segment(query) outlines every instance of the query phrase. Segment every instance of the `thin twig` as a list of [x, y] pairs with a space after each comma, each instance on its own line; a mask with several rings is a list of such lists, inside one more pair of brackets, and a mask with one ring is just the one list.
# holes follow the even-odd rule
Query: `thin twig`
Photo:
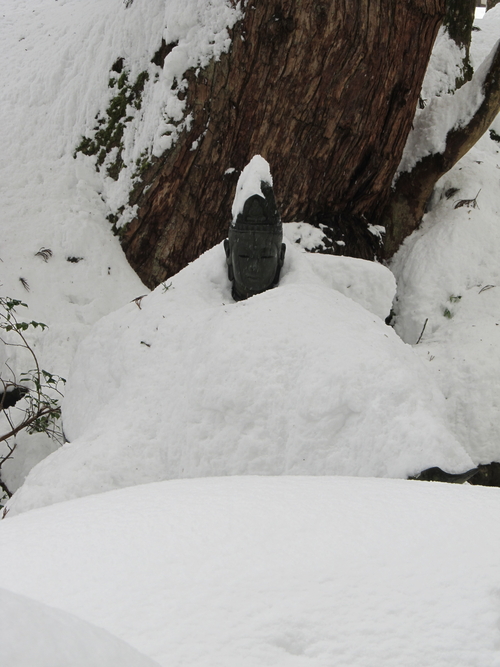
[[416, 346], [420, 342], [424, 333], [426, 326], [428, 322], [428, 318], [426, 318], [426, 319], [423, 326], [422, 330], [418, 339], [416, 343]]
[[[0, 477], [0, 487], [7, 496], [9, 498], [13, 497], [12, 496], [12, 494], [6, 485]], [[2, 517], [3, 519], [6, 513], [6, 512], [4, 509], [4, 513]]]

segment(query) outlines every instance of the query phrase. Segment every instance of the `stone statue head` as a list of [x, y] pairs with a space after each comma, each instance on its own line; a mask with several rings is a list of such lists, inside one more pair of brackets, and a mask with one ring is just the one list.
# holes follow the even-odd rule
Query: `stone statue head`
[[224, 243], [229, 278], [233, 284], [232, 294], [235, 300], [242, 300], [277, 286], [285, 254], [282, 226], [271, 185], [265, 181], [260, 181], [260, 193], [249, 195], [237, 212], [229, 229], [227, 238]]

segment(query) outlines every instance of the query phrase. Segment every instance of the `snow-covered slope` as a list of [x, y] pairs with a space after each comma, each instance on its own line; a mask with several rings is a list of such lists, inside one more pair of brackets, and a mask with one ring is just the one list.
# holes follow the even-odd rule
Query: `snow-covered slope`
[[[446, 407], [450, 425], [476, 464], [500, 460], [500, 428], [498, 419], [500, 400], [500, 211], [499, 181], [500, 177], [500, 121], [498, 117], [490, 129], [478, 143], [438, 184], [422, 225], [403, 245], [391, 263], [398, 285], [395, 329], [405, 342], [415, 345], [422, 332], [421, 342], [415, 347], [440, 385], [446, 398]], [[500, 35], [500, 5], [477, 22], [481, 30], [474, 33], [472, 57], [476, 65]]]
[[[97, 319], [148, 291], [126, 262], [117, 238], [112, 235], [107, 216], [125, 206], [122, 223], [131, 213], [126, 206], [138, 161], [165, 150], [186, 118], [182, 99], [184, 70], [203, 65], [229, 47], [227, 28], [239, 17], [238, 9], [225, 0], [133, 0], [0, 0], [0, 87], [2, 91], [0, 106], [0, 294], [23, 300], [29, 307], [26, 318], [50, 325], [46, 332], [35, 331], [30, 338], [42, 367], [66, 378], [78, 343]], [[103, 117], [119, 85], [110, 86], [114, 64], [120, 61], [132, 84], [145, 71], [148, 76], [139, 105], [127, 105], [122, 158], [125, 166], [116, 182], [107, 175], [106, 167], [117, 151], [109, 155], [98, 174], [95, 167], [97, 157], [75, 152], [83, 137], [94, 137], [98, 119]], [[30, 467], [53, 450], [56, 445], [40, 433], [30, 437], [20, 433], [15, 457], [2, 466], [3, 479], [13, 491], [19, 486]], [[9, 364], [0, 368], [0, 376], [12, 379], [11, 369], [18, 376], [27, 369], [19, 350], [11, 347], [1, 359]], [[153, 62], [163, 40], [171, 48], [162, 67]], [[8, 430], [0, 416], [1, 432]]]
[[247, 477], [177, 480], [130, 488], [58, 504], [0, 522], [0, 586], [64, 610], [109, 631], [166, 667], [424, 667], [497, 667], [500, 663], [498, 647], [500, 641], [498, 592], [500, 588], [500, 489], [393, 480], [314, 477]]

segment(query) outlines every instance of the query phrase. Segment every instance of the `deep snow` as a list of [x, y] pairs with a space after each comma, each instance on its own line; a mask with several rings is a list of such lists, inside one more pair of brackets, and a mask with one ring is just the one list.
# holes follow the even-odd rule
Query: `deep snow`
[[[109, 631], [166, 667], [331, 667], [495, 667], [500, 665], [499, 595], [500, 585], [500, 489], [405, 481], [332, 477], [246, 477], [170, 481], [129, 488], [57, 504], [0, 522], [0, 586], [66, 611]], [[1, 658], [6, 646], [0, 643]]]
[[[398, 282], [395, 329], [405, 342], [414, 345], [425, 327], [421, 342], [413, 348], [426, 362], [446, 397], [446, 410], [451, 427], [476, 464], [500, 461], [500, 432], [498, 419], [500, 400], [500, 229], [498, 223], [500, 212], [499, 185], [500, 173], [500, 144], [488, 131], [466, 156], [439, 181], [420, 229], [407, 239], [390, 264]], [[477, 23], [481, 31], [474, 32], [471, 56], [475, 66], [488, 54], [500, 35], [500, 6], [496, 6]], [[491, 129], [500, 135], [500, 121], [498, 116]]]
[[[1, 108], [5, 122], [0, 126], [7, 159], [0, 182], [4, 218], [2, 278], [4, 292], [29, 303], [29, 317], [50, 324], [49, 331], [32, 338], [42, 366], [67, 378], [78, 343], [101, 316], [148, 292], [128, 267], [104, 217], [126, 201], [134, 160], [145, 151], [158, 152], [157, 130], [167, 117], [181, 124], [183, 104], [178, 95], [186, 67], [207, 62], [228, 47], [227, 27], [238, 18], [238, 11], [224, 2], [100, 2], [98, 13], [94, 0], [53, 2], [38, 0], [31, 5], [2, 0], [5, 67], [0, 68], [6, 102]], [[395, 328], [404, 340], [414, 346], [427, 322], [422, 342], [416, 348], [448, 400], [430, 400], [475, 465], [500, 458], [495, 414], [500, 399], [496, 347], [497, 214], [496, 143], [488, 136], [438, 186], [433, 208], [423, 226], [403, 247], [391, 267], [398, 280]], [[82, 135], [88, 135], [113, 93], [106, 76], [116, 59], [122, 57], [133, 78], [146, 69], [150, 76], [144, 91], [144, 105], [133, 113], [125, 132], [125, 169], [117, 182], [106, 176], [104, 167], [97, 175], [94, 169], [95, 158], [72, 154]], [[387, 315], [387, 306], [375, 306], [373, 296], [379, 290], [386, 305], [389, 294], [356, 259], [336, 258], [309, 259], [320, 282], [358, 300], [358, 303], [382, 317]], [[17, 456], [3, 467], [4, 480], [15, 490], [22, 482], [29, 468], [55, 448], [43, 436], [19, 437]], [[426, 81], [427, 91], [440, 91], [442, 100], [446, 80], [454, 81], [453, 53], [445, 55], [442, 35]], [[477, 67], [492, 47], [500, 19], [499, 7], [487, 13], [476, 34], [471, 57]], [[417, 472], [417, 460], [427, 463], [430, 441], [413, 454], [414, 462], [365, 468], [363, 464], [341, 469], [350, 473], [403, 475]], [[143, 418], [134, 421], [146, 424], [145, 443], [157, 442], [155, 400], [149, 400]], [[303, 246], [312, 245], [317, 232], [293, 222], [287, 234]], [[161, 69], [151, 61], [163, 39], [173, 47]], [[453, 208], [458, 198], [472, 198], [485, 185], [479, 196], [479, 208]], [[376, 397], [381, 367], [365, 383]], [[19, 373], [23, 361], [11, 347], [8, 362]], [[71, 441], [74, 420], [67, 402], [64, 418]], [[88, 378], [85, 392], [101, 396], [98, 384]], [[362, 371], [355, 361], [350, 371], [353, 385]], [[476, 288], [475, 306], [469, 310], [467, 293]], [[438, 443], [434, 462], [446, 463]], [[344, 415], [341, 398], [329, 406]], [[37, 252], [46, 247], [53, 253], [47, 261]], [[110, 421], [110, 443], [120, 441]], [[70, 446], [50, 460], [69, 457]], [[445, 197], [452, 186], [460, 192], [451, 199]], [[113, 446], [107, 452], [112, 477]], [[220, 274], [219, 297], [227, 286]], [[100, 482], [91, 482], [89, 489], [101, 489]], [[206, 469], [193, 465], [186, 474]], [[29, 292], [20, 284], [21, 277], [28, 281]], [[101, 347], [114, 345], [112, 336]], [[212, 374], [214, 383], [221, 365]]]
[[[425, 365], [380, 318], [325, 284], [310, 266], [310, 256], [289, 245], [279, 287], [241, 302], [233, 302], [225, 270], [223, 248], [219, 244], [151, 294], [102, 319], [82, 343], [74, 359], [63, 408], [65, 434], [71, 442], [43, 461], [33, 470], [9, 505], [12, 513], [90, 493], [161, 479], [241, 474], [328, 474], [406, 478], [436, 465], [454, 474], [475, 467], [442, 418], [445, 403]], [[393, 297], [393, 278], [388, 270], [374, 263], [358, 261], [357, 283], [364, 286], [382, 272], [386, 281], [386, 317]], [[336, 265], [337, 258], [324, 256], [322, 264]]]
[[0, 607], [2, 611], [2, 621], [0, 625], [0, 656], [2, 664], [12, 667], [90, 667], [158, 667], [158, 663], [146, 657], [115, 636], [75, 616], [0, 588]]

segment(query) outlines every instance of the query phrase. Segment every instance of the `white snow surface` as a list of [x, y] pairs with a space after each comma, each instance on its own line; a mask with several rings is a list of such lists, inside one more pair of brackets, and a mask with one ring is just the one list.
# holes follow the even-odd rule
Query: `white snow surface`
[[[328, 285], [328, 264], [336, 265], [337, 257], [322, 256], [317, 272], [310, 269], [308, 255], [289, 246], [279, 287], [236, 304], [232, 299], [224, 265], [224, 250], [219, 244], [173, 278], [167, 290], [162, 285], [138, 304], [130, 304], [101, 320], [79, 347], [68, 383], [63, 409], [64, 431], [70, 442], [35, 467], [8, 505], [13, 513], [87, 494], [143, 482], [174, 478], [250, 474], [331, 474], [406, 478], [434, 465], [454, 473], [474, 467], [443, 419], [444, 400], [420, 359], [383, 321]], [[367, 271], [383, 267], [359, 261]]]
[[54, 505], [0, 522], [0, 585], [98, 625], [166, 667], [331, 667], [497, 667], [500, 663], [499, 595], [500, 585], [500, 493], [499, 489], [394, 480], [317, 477], [248, 477], [168, 481], [124, 489]]
[[257, 195], [264, 197], [261, 187], [262, 182], [269, 184], [272, 188], [273, 182], [269, 164], [261, 155], [255, 155], [244, 168], [239, 177], [232, 206], [232, 224], [234, 225], [237, 217], [243, 210], [245, 202], [252, 196]]
[[[450, 37], [446, 28], [442, 25], [438, 33], [432, 52], [428, 68], [422, 85], [421, 94], [422, 101], [426, 104], [432, 97], [445, 95], [454, 90], [456, 85], [456, 81], [462, 74], [461, 68], [465, 53]], [[417, 111], [417, 115], [421, 112]]]
[[2, 621], [0, 625], [0, 664], [15, 667], [92, 667], [158, 667], [158, 663], [140, 653], [115, 636], [106, 631], [65, 612], [16, 594], [4, 589], [0, 589], [0, 607], [2, 611]]
[[496, 6], [491, 9], [480, 19], [475, 21], [475, 27], [478, 29], [472, 33], [471, 55], [471, 61], [474, 68], [477, 69], [490, 52], [499, 38], [500, 6]]
[[[398, 281], [396, 330], [407, 343], [415, 344], [426, 324], [420, 343], [414, 348], [428, 364], [446, 396], [446, 407], [452, 429], [477, 464], [500, 460], [498, 416], [500, 401], [500, 316], [500, 231], [499, 227], [500, 205], [497, 192], [500, 163], [500, 146], [486, 134], [474, 149], [451, 171], [439, 183], [433, 208], [425, 217], [421, 228], [404, 243], [392, 262], [392, 268]], [[477, 196], [478, 208], [467, 206], [454, 207], [463, 199], [472, 199]], [[446, 193], [453, 188], [459, 189], [447, 199]]]

